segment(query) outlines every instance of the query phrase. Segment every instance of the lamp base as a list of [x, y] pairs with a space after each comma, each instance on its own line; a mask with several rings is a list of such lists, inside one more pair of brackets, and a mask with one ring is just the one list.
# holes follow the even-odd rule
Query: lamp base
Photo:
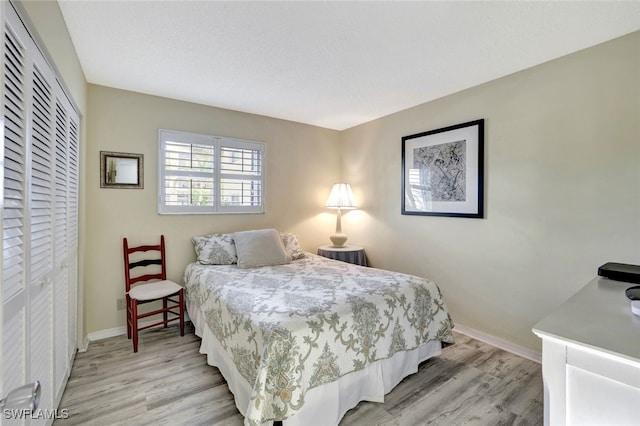
[[346, 242], [348, 238], [346, 234], [342, 233], [337, 233], [330, 236], [330, 240], [332, 241], [333, 245], [333, 247], [344, 247], [345, 243]]

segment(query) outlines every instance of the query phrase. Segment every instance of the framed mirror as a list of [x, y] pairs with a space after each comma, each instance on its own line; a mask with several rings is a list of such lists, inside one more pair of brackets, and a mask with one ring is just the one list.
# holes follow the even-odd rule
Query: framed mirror
[[100, 151], [100, 188], [125, 188], [142, 189], [144, 186], [143, 154], [137, 154], [114, 152]]

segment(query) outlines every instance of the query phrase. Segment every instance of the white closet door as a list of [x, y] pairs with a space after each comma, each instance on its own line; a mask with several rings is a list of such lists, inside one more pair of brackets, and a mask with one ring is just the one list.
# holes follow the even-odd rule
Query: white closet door
[[30, 362], [29, 381], [40, 380], [42, 387], [41, 408], [53, 408], [55, 391], [52, 363], [54, 359], [53, 340], [54, 335], [53, 262], [53, 231], [54, 207], [53, 198], [55, 133], [55, 77], [41, 56], [35, 55], [32, 73], [33, 81], [31, 120], [31, 145], [29, 190], [30, 202], [30, 240], [29, 255], [30, 259], [29, 282]]
[[72, 358], [75, 354], [77, 346], [77, 298], [78, 254], [78, 203], [79, 181], [79, 143], [80, 139], [79, 130], [79, 117], [75, 111], [70, 109], [69, 126], [68, 153], [68, 188], [67, 225], [68, 231], [67, 235], [68, 255], [68, 275], [67, 296], [68, 316], [67, 327], [68, 331], [67, 354], [67, 358], [70, 367]]
[[67, 285], [69, 276], [68, 269], [68, 246], [67, 242], [68, 224], [68, 152], [67, 143], [69, 131], [69, 116], [64, 95], [59, 92], [56, 94], [55, 113], [55, 146], [54, 204], [54, 277], [53, 281], [54, 303], [54, 335], [55, 353], [54, 376], [54, 389], [56, 394], [63, 390], [68, 371], [67, 349], [68, 335], [68, 304]]
[[[53, 71], [19, 19], [11, 3], [4, 3], [3, 29], [4, 43], [2, 47], [4, 83], [2, 100], [4, 124], [3, 156], [4, 160], [2, 227], [2, 333], [2, 361], [0, 365], [0, 393], [4, 394], [25, 383], [37, 380], [41, 382], [42, 390], [39, 408], [50, 414], [57, 407], [67, 380], [76, 348], [78, 201], [79, 139], [79, 116], [58, 81]], [[26, 419], [26, 424], [50, 424], [53, 419], [46, 415]]]
[[[2, 395], [27, 381], [27, 350], [28, 328], [27, 318], [26, 253], [26, 228], [27, 222], [26, 213], [27, 191], [26, 185], [27, 119], [27, 106], [30, 102], [30, 93], [31, 69], [27, 55], [27, 47], [30, 41], [27, 32], [14, 15], [14, 19], [6, 19], [4, 23], [4, 134], [4, 177], [3, 184], [4, 196], [2, 249], [3, 253], [2, 266], [3, 271], [2, 288], [3, 317], [2, 350]], [[5, 12], [8, 16], [13, 10], [5, 4]]]
[[62, 89], [58, 87], [56, 91], [55, 111], [54, 196], [54, 233], [53, 242], [54, 252], [53, 256], [54, 266], [53, 293], [55, 362], [54, 369], [54, 385], [55, 395], [61, 396], [71, 368], [71, 362], [76, 346], [76, 304], [77, 264], [76, 256], [77, 248], [77, 225], [78, 183], [77, 179], [78, 163], [78, 117]]

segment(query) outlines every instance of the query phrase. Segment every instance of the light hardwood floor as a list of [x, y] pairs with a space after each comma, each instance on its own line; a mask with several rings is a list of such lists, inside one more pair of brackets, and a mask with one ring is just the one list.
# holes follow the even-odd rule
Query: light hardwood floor
[[[140, 333], [139, 353], [133, 354], [130, 340], [123, 336], [92, 342], [87, 352], [77, 354], [68, 383], [59, 408], [69, 410], [69, 419], [57, 419], [53, 425], [242, 425], [243, 419], [235, 407], [232, 395], [217, 368], [206, 365], [206, 358], [198, 352], [200, 342], [189, 323], [184, 337], [180, 337], [178, 327], [162, 328]], [[406, 378], [386, 397], [384, 403], [362, 402], [346, 414], [340, 425], [500, 425], [505, 424], [538, 425], [543, 423], [543, 391], [540, 365], [455, 332], [456, 343], [444, 349], [442, 355], [422, 363], [417, 373]]]

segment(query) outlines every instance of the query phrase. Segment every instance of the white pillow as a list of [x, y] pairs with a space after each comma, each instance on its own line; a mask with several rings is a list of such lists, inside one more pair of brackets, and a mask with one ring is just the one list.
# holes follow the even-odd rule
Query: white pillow
[[237, 262], [237, 256], [232, 234], [211, 234], [211, 235], [191, 237], [197, 257], [197, 262], [201, 264], [210, 265], [223, 265], [232, 264]]
[[259, 230], [236, 232], [233, 236], [237, 253], [238, 261], [237, 259], [238, 268], [249, 268], [263, 266], [279, 265], [290, 263], [291, 259], [285, 252], [279, 232], [275, 229], [262, 229]]
[[285, 251], [291, 260], [295, 260], [300, 259], [305, 257], [304, 251], [302, 250], [300, 246], [296, 236], [292, 233], [281, 233], [280, 235], [282, 240]]

